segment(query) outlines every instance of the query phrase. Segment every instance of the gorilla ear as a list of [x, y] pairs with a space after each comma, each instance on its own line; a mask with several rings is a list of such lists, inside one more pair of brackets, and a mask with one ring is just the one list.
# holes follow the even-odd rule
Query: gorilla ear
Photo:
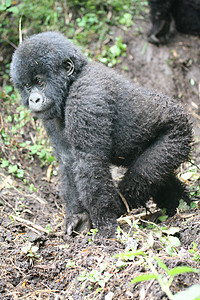
[[72, 60], [68, 58], [63, 61], [63, 66], [66, 71], [68, 76], [72, 75], [74, 71], [75, 67], [74, 69], [74, 64]]

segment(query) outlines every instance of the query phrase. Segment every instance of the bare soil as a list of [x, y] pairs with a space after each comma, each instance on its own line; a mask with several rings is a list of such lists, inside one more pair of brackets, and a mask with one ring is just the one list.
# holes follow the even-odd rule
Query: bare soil
[[[59, 176], [54, 176], [48, 181], [48, 167], [41, 168], [40, 163], [36, 157], [34, 161], [27, 161], [22, 151], [19, 156], [29, 173], [27, 174], [37, 190], [31, 193], [22, 181], [7, 174], [4, 169], [0, 169], [0, 299], [72, 299], [76, 300], [83, 299], [144, 299], [151, 300], [169, 299], [162, 290], [157, 280], [153, 280], [130, 284], [131, 280], [137, 276], [151, 272], [149, 268], [143, 264], [144, 258], [140, 256], [127, 259], [125, 267], [117, 265], [117, 258], [112, 257], [127, 250], [127, 244], [136, 245], [136, 249], [145, 251], [148, 246], [147, 239], [152, 233], [154, 237], [154, 244], [150, 250], [153, 256], [157, 256], [170, 268], [186, 265], [194, 268], [199, 267], [200, 245], [200, 215], [198, 198], [194, 198], [197, 204], [196, 208], [183, 212], [179, 210], [174, 217], [170, 218], [157, 226], [179, 227], [179, 232], [175, 234], [181, 242], [172, 256], [168, 255], [165, 248], [159, 238], [155, 236], [152, 228], [147, 227], [142, 220], [145, 216], [144, 210], [135, 210], [131, 212], [130, 217], [139, 227], [130, 229], [127, 225], [120, 223], [124, 231], [129, 233], [129, 239], [124, 243], [117, 239], [109, 239], [98, 235], [94, 236], [80, 235], [73, 238], [66, 237], [63, 232], [63, 223], [65, 212], [64, 202], [59, 197]], [[117, 67], [118, 71], [130, 78], [137, 84], [177, 98], [187, 109], [193, 122], [195, 139], [193, 156], [194, 162], [199, 163], [200, 111], [199, 100], [200, 90], [200, 39], [196, 37], [173, 32], [167, 45], [157, 47], [146, 42], [146, 33], [150, 26], [149, 20], [135, 21], [134, 25], [126, 32], [118, 28], [114, 29], [114, 35], [123, 35], [123, 39], [127, 44], [127, 55]], [[199, 282], [199, 273], [187, 273], [176, 276], [170, 289], [174, 294]], [[3, 152], [6, 157], [13, 154], [2, 145]], [[193, 241], [198, 246], [195, 253], [189, 252], [194, 246]], [[3, 126], [7, 126], [5, 120], [2, 121]], [[189, 186], [192, 186], [193, 182], [188, 181]], [[194, 188], [199, 185], [196, 181]]]

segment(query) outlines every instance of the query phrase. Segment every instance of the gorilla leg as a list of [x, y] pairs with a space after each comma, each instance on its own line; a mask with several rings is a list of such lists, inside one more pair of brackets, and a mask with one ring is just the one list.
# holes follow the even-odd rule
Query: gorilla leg
[[188, 194], [183, 183], [174, 175], [168, 177], [164, 184], [160, 186], [154, 196], [154, 201], [158, 206], [160, 208], [166, 208], [167, 210], [167, 214], [170, 216], [174, 215], [179, 204], [179, 200], [182, 199], [188, 203], [189, 204], [190, 203], [190, 199]]
[[148, 34], [148, 41], [154, 44], [165, 43], [166, 41], [166, 37], [168, 33], [170, 28], [171, 18], [171, 0], [149, 0], [150, 11], [151, 15], [152, 27], [149, 33]]
[[[170, 130], [163, 135], [162, 135], [143, 152], [129, 167], [123, 181], [119, 185], [120, 192], [122, 193], [130, 206], [131, 207], [136, 207], [140, 205], [145, 206], [145, 204], [152, 196], [157, 204], [161, 207], [165, 207], [170, 215], [172, 215], [178, 205], [178, 200], [182, 197], [186, 198], [186, 193], [182, 185], [175, 177], [174, 172], [179, 165], [189, 156], [190, 148], [191, 136], [182, 119], [182, 128], [175, 128], [180, 126], [179, 125]], [[185, 125], [185, 132], [183, 129]], [[179, 124], [178, 120], [176, 124]]]

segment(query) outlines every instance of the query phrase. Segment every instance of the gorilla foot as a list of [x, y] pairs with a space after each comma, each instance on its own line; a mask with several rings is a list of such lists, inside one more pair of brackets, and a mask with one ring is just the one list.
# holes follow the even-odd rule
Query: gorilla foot
[[85, 233], [89, 231], [91, 227], [91, 223], [90, 218], [87, 212], [83, 212], [83, 213], [74, 214], [69, 216], [66, 216], [65, 223], [65, 233], [70, 236], [75, 234], [78, 233]]

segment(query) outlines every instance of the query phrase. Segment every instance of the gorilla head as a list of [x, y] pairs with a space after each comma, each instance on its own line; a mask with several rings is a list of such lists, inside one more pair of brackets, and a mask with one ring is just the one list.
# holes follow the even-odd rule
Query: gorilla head
[[27, 39], [19, 46], [18, 50], [14, 53], [11, 65], [11, 77], [22, 97], [24, 105], [29, 107], [31, 111], [37, 114], [39, 118], [44, 119], [54, 118], [56, 115], [60, 117], [65, 98], [67, 97], [69, 86], [85, 64], [87, 63], [87, 59], [73, 43], [66, 39], [61, 34], [53, 32], [48, 32], [41, 34], [35, 35]]

